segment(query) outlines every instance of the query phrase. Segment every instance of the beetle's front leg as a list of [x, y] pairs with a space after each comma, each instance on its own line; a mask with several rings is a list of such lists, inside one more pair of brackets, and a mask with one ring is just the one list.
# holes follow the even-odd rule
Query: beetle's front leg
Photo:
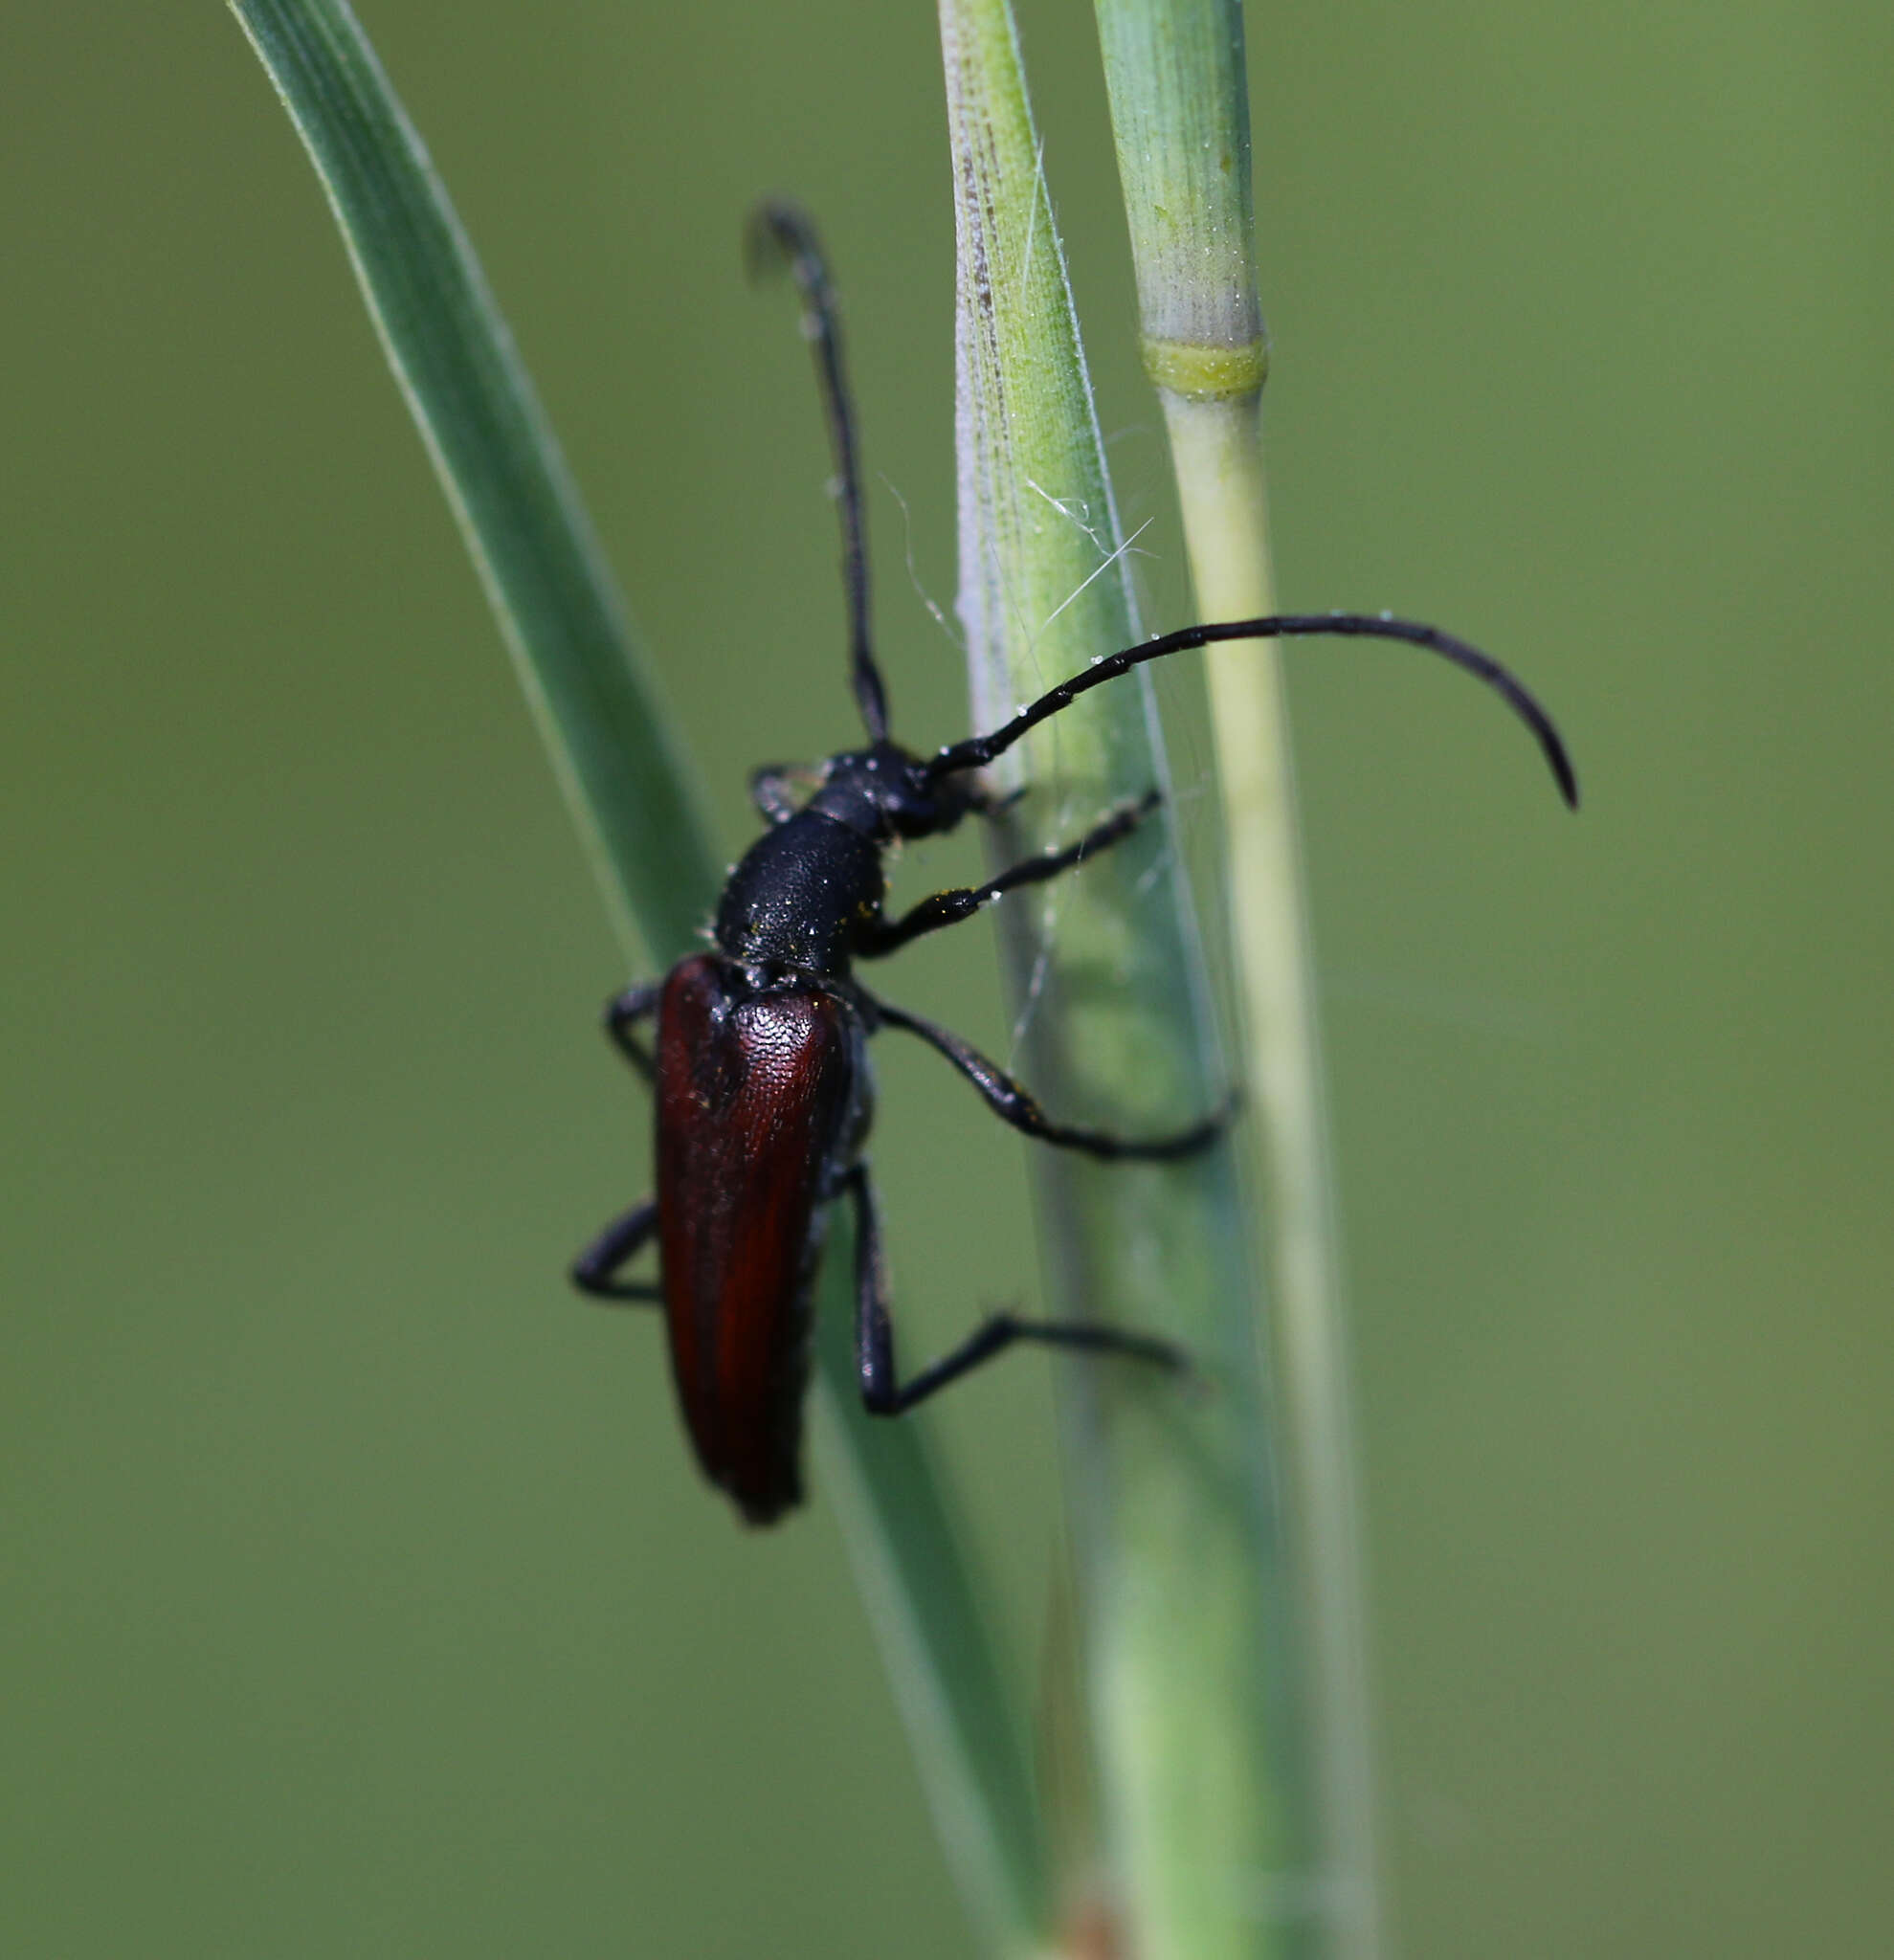
[[1068, 847], [1038, 856], [1010, 868], [982, 886], [951, 889], [921, 901], [896, 922], [878, 921], [856, 949], [862, 957], [879, 957], [891, 953], [918, 937], [969, 918], [1004, 892], [1052, 879], [1128, 835], [1161, 800], [1155, 789], [1136, 803], [1124, 805]]
[[607, 1302], [661, 1303], [662, 1289], [655, 1283], [621, 1280], [618, 1275], [652, 1236], [658, 1216], [656, 1200], [646, 1199], [608, 1225], [574, 1261], [569, 1271], [574, 1285], [589, 1295]]
[[635, 1036], [634, 1029], [656, 1012], [663, 985], [660, 981], [635, 984], [608, 1000], [603, 1016], [605, 1030], [616, 1047], [649, 1082], [655, 1080], [655, 1060]]
[[772, 825], [784, 823], [796, 813], [797, 805], [791, 792], [791, 785], [810, 773], [805, 766], [775, 764], [761, 766], [752, 771], [749, 778], [749, 793], [752, 804], [760, 815]]
[[1178, 1372], [1190, 1367], [1183, 1350], [1158, 1338], [1087, 1323], [1032, 1321], [1007, 1313], [992, 1314], [969, 1339], [903, 1384], [899, 1381], [877, 1213], [866, 1164], [857, 1163], [846, 1177], [856, 1214], [857, 1364], [864, 1406], [871, 1415], [900, 1415], [1019, 1341], [1141, 1360]]

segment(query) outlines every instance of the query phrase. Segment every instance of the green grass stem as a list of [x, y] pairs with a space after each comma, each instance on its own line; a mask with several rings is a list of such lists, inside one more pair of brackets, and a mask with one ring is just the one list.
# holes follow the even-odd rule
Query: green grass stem
[[[1292, 758], [1277, 647], [1234, 643], [1208, 650], [1206, 662], [1227, 839], [1232, 935], [1249, 1081], [1260, 1135], [1259, 1210], [1267, 1229], [1273, 1313], [1263, 1334], [1275, 1358], [1304, 1633], [1304, 1688], [1317, 1809], [1321, 1950], [1370, 1960], [1381, 1951], [1365, 1641], [1347, 1345], [1308, 916], [1303, 883]], [[1164, 407], [1199, 617], [1247, 618], [1276, 612], [1259, 418], [1268, 352], [1256, 280], [1251, 151], [1243, 26], [1239, 0], [1096, 0], [1138, 286], [1145, 364]]]
[[422, 144], [354, 16], [342, 0], [233, 0], [233, 9], [269, 73], [316, 167], [391, 368], [463, 534], [616, 924], [655, 960], [668, 963], [688, 947], [718, 885], [718, 863], [702, 801], [661, 704], [585, 509], [473, 250]]

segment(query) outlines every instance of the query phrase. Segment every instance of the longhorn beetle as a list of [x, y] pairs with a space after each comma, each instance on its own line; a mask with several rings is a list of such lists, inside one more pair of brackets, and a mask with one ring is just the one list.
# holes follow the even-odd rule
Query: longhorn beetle
[[[811, 1291], [829, 1205], [846, 1195], [856, 1217], [856, 1348], [863, 1404], [875, 1415], [899, 1415], [1015, 1342], [1031, 1341], [1178, 1368], [1184, 1357], [1167, 1342], [1105, 1325], [993, 1315], [962, 1345], [903, 1383], [897, 1370], [875, 1199], [861, 1149], [872, 1113], [865, 1039], [885, 1025], [919, 1036], [964, 1075], [999, 1119], [1038, 1141], [1103, 1159], [1180, 1159], [1214, 1144], [1227, 1110], [1171, 1136], [1135, 1140], [1053, 1122], [1020, 1085], [953, 1034], [868, 992], [852, 968], [972, 916], [1003, 893], [1052, 879], [1125, 837], [1157, 803], [1156, 792], [1114, 810], [1076, 841], [1014, 866], [981, 885], [938, 892], [894, 919], [884, 914], [886, 855], [901, 840], [934, 835], [1003, 807], [976, 772], [1081, 695], [1156, 658], [1219, 641], [1322, 635], [1398, 640], [1437, 654], [1492, 687], [1533, 731], [1568, 804], [1578, 803], [1574, 772], [1550, 718], [1504, 667], [1429, 625], [1354, 614], [1286, 615], [1187, 627], [1109, 656], [1041, 697], [996, 730], [918, 756], [892, 741], [884, 687], [870, 645], [867, 575], [855, 429], [835, 297], [812, 224], [794, 206], [769, 203], [752, 218], [751, 258], [785, 260], [797, 282], [835, 457], [852, 687], [869, 742], [821, 764], [814, 791], [797, 805], [791, 789], [800, 772], [776, 765], [753, 772], [751, 799], [769, 826], [732, 871], [716, 910], [712, 949], [685, 958], [661, 981], [632, 986], [607, 1004], [609, 1036], [655, 1089], [657, 1193], [609, 1225], [573, 1263], [574, 1283], [595, 1297], [662, 1304], [678, 1392], [702, 1471], [754, 1526], [771, 1523], [799, 1502], [802, 1409], [810, 1370]], [[661, 1277], [656, 1284], [624, 1277], [625, 1267], [655, 1235]], [[656, 1016], [655, 1052], [635, 1031]]]

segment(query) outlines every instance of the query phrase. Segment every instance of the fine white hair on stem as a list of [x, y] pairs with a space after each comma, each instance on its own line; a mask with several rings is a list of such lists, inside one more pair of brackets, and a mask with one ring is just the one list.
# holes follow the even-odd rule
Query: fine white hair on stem
[[911, 587], [926, 612], [940, 627], [952, 645], [964, 655], [966, 642], [949, 620], [943, 609], [922, 583], [915, 562], [911, 511], [906, 498], [884, 474], [879, 479], [900, 507], [903, 522], [904, 562]]
[[1143, 525], [1106, 557], [1068, 596], [1058, 605], [1042, 623], [1041, 633], [1047, 628], [1080, 598], [1091, 584], [1130, 552], [1135, 542], [1154, 520], [1148, 520]]

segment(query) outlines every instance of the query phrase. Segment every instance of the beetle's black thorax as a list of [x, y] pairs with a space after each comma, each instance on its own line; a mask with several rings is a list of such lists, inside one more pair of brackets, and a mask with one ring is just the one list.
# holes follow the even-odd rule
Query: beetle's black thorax
[[885, 888], [881, 847], [870, 838], [811, 808], [798, 813], [756, 840], [732, 873], [719, 904], [714, 934], [718, 947], [731, 959], [746, 964], [782, 966], [837, 977], [849, 971], [852, 935], [860, 922], [879, 913]]
[[718, 909], [714, 940], [722, 952], [740, 963], [787, 967], [836, 978], [846, 976], [853, 954], [880, 920], [886, 888], [884, 855], [899, 839], [935, 835], [956, 825], [973, 803], [964, 782], [932, 783], [919, 760], [890, 741], [829, 759], [820, 787], [806, 806], [758, 838], [732, 872]]

